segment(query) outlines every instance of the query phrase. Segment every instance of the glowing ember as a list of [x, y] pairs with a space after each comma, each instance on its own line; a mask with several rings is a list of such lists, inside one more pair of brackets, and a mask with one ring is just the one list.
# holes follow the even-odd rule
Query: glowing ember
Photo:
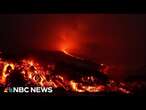
[[[101, 85], [99, 86], [86, 86], [81, 83], [77, 83], [73, 81], [70, 81], [71, 86], [73, 91], [78, 92], [99, 92], [104, 91], [104, 89], [105, 87]], [[80, 90], [79, 88], [80, 86]]]
[[82, 59], [82, 58], [72, 55], [65, 50], [67, 49], [64, 49], [62, 50], [65, 54], [78, 59]]
[[1, 75], [0, 83], [5, 83], [6, 81], [7, 76], [10, 74], [11, 70], [9, 69], [8, 71], [8, 67], [10, 67], [13, 71], [14, 69], [14, 64], [6, 62], [3, 63], [4, 66], [2, 72], [2, 77]]
[[78, 83], [74, 82], [75, 81], [70, 81], [70, 84], [73, 91], [78, 92], [85, 92], [85, 90], [78, 89]]
[[83, 88], [88, 92], [100, 92], [105, 90], [105, 87], [101, 85], [97, 86], [85, 86], [81, 87]]

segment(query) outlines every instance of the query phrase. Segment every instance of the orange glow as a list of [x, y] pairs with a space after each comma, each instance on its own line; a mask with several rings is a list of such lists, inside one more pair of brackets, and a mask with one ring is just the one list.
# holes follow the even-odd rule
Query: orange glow
[[7, 93], [8, 92], [8, 88], [5, 88], [4, 91], [4, 93]]
[[9, 74], [7, 74], [7, 69], [9, 65], [13, 71], [15, 66], [14, 65], [14, 64], [6, 62], [4, 62], [4, 66], [2, 71], [2, 75], [0, 81], [1, 83], [5, 83], [6, 81], [6, 79]]
[[70, 56], [74, 57], [74, 56], [70, 54], [64, 49], [65, 50], [62, 50], [64, 53]]
[[[100, 92], [105, 90], [105, 86], [101, 85], [96, 85], [92, 86], [88, 85], [84, 85], [83, 83], [78, 83], [74, 81], [70, 81], [70, 84], [73, 91], [78, 92], [93, 92], [91, 93], [96, 92]], [[80, 90], [79, 88], [80, 86]]]
[[105, 87], [101, 85], [97, 86], [83, 86], [82, 88], [86, 90], [88, 92], [99, 92], [104, 91], [104, 89]]
[[75, 81], [70, 81], [70, 84], [73, 91], [78, 92], [86, 92], [84, 90], [78, 89], [78, 83], [74, 82]]
[[74, 47], [66, 43], [64, 43], [60, 48], [59, 50], [64, 52], [66, 54], [72, 56], [72, 55], [67, 52], [73, 49], [73, 48]]
[[82, 58], [75, 56], [69, 53], [68, 53], [65, 49], [61, 51], [65, 53], [65, 54], [75, 58], [83, 60]]
[[59, 44], [58, 47], [59, 50], [64, 51], [68, 51], [66, 52], [74, 50], [80, 47], [78, 47], [79, 45], [78, 44], [78, 40], [79, 32], [77, 30], [73, 30], [73, 29], [68, 27], [66, 28], [67, 27], [62, 27], [60, 30], [60, 32], [58, 32], [58, 35], [61, 39], [58, 44]]

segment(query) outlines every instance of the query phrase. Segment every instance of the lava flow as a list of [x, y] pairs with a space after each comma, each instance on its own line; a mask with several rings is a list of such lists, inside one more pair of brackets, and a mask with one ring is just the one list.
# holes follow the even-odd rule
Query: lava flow
[[[59, 73], [55, 73], [55, 64], [49, 64], [49, 62], [48, 61], [48, 65], [44, 66], [38, 61], [36, 59], [30, 58], [24, 58], [19, 61], [9, 61], [2, 59], [1, 58], [0, 65], [0, 86], [4, 87], [4, 90], [9, 87], [18, 86], [33, 86], [31, 85], [46, 87], [52, 87], [55, 89], [59, 88], [63, 88], [66, 92], [68, 91], [86, 93], [84, 92], [95, 93], [100, 92], [113, 91], [122, 93], [127, 94], [131, 93], [126, 87], [124, 84], [118, 83], [112, 80], [108, 80], [106, 84], [100, 83], [103, 82], [99, 80], [102, 80], [92, 75], [85, 75], [78, 79], [79, 80], [72, 79], [68, 79], [61, 74]], [[22, 77], [23, 82], [25, 82], [24, 85], [15, 85], [13, 81], [12, 80], [12, 76], [16, 74], [16, 73], [20, 74]], [[65, 51], [64, 52], [65, 54], [71, 56], [75, 58], [79, 58], [70, 54]]]
[[64, 49], [62, 51], [67, 55], [68, 55], [77, 59], [79, 59], [84, 60], [82, 58], [75, 56], [69, 53]]

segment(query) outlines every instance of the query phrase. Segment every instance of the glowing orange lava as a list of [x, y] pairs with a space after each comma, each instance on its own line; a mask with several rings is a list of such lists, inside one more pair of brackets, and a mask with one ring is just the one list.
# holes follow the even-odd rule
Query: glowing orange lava
[[[96, 81], [97, 78], [94, 76], [83, 76], [80, 80], [76, 81], [75, 81], [71, 79], [69, 80], [62, 76], [58, 74], [50, 74], [51, 71], [49, 67], [51, 66], [47, 66], [48, 68], [49, 69], [44, 69], [44, 68], [40, 63], [35, 60], [31, 58], [29, 59], [24, 59], [20, 61], [18, 62], [20, 63], [14, 62], [16, 63], [12, 63], [1, 60], [0, 63], [0, 67], [2, 67], [0, 71], [1, 71], [0, 76], [0, 84], [2, 84], [6, 87], [4, 91], [5, 92], [6, 92], [6, 88], [10, 86], [7, 85], [7, 76], [11, 75], [11, 74], [13, 70], [17, 70], [21, 71], [20, 74], [22, 74], [24, 78], [24, 79], [27, 83], [26, 84], [27, 87], [27, 84], [34, 84], [37, 86], [43, 86], [48, 87], [59, 88], [59, 87], [63, 88], [67, 91], [82, 92], [91, 92], [91, 93], [95, 92], [99, 92], [104, 91], [108, 88], [111, 90], [119, 91], [127, 94], [130, 93], [130, 92], [123, 88], [124, 84], [122, 82], [122, 86], [113, 86], [115, 82], [113, 81], [110, 82], [109, 85], [102, 85], [97, 82]], [[66, 52], [64, 49], [64, 53], [71, 56], [76, 57]], [[92, 85], [91, 83], [92, 81]]]
[[[11, 70], [8, 70], [8, 67], [11, 67], [12, 70], [14, 70], [15, 65], [13, 63], [5, 62], [3, 64], [5, 66], [3, 67], [2, 74], [0, 78], [0, 83], [5, 83], [6, 82], [6, 79], [8, 75], [10, 74]], [[8, 71], [7, 70], [8, 70]]]
[[83, 59], [77, 56], [75, 56], [71, 54], [64, 49], [61, 51], [63, 52], [67, 55], [68, 55], [77, 59], [79, 59], [83, 60]]

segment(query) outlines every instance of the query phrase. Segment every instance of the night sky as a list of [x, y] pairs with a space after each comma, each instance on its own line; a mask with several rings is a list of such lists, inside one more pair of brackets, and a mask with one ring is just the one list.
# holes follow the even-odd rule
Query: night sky
[[116, 68], [112, 74], [117, 77], [120, 77], [129, 74], [129, 72], [141, 67], [141, 66], [146, 65], [146, 15], [144, 14], [84, 14], [35, 14], [21, 14], [17, 15], [17, 14], [8, 15], [0, 15], [0, 49], [13, 50], [20, 49], [20, 50], [33, 48], [37, 49], [54, 50], [60, 50], [65, 49], [74, 54], [88, 58], [95, 61], [99, 63], [104, 63], [112, 66]]

